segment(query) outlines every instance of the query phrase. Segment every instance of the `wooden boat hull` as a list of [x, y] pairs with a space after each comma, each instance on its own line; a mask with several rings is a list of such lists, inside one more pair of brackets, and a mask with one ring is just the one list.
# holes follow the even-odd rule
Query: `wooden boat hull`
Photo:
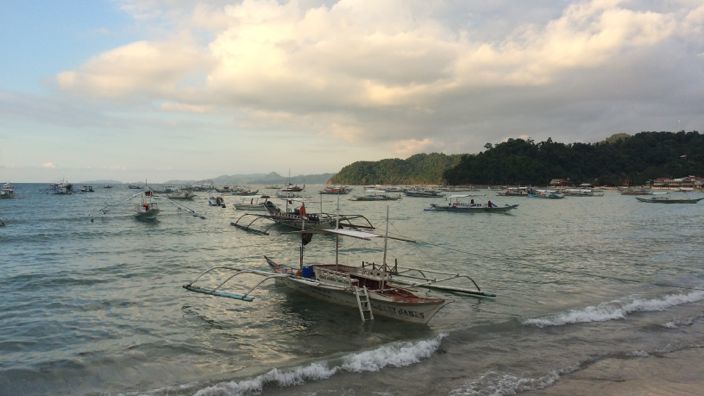
[[[438, 311], [447, 303], [443, 299], [427, 299], [430, 301], [423, 303], [408, 303], [393, 301], [373, 291], [369, 291], [370, 303], [374, 315], [412, 323], [427, 324]], [[353, 291], [346, 288], [323, 284], [316, 281], [290, 276], [292, 277], [279, 278], [275, 279], [276, 284], [291, 290], [322, 301], [352, 308], [357, 309], [357, 300]]]
[[149, 209], [151, 210], [144, 211], [140, 211], [135, 214], [135, 217], [139, 220], [155, 220], [160, 211], [159, 209]]

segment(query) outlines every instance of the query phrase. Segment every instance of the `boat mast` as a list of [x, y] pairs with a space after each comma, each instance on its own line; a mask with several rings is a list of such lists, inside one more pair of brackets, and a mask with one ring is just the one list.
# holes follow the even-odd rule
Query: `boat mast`
[[[335, 233], [335, 264], [338, 265], [339, 263], [339, 235]], [[339, 196], [338, 194], [338, 199], [336, 211], [336, 221], [335, 228], [336, 230], [340, 228], [339, 225]], [[322, 200], [322, 195], [321, 197], [321, 202]]]
[[388, 239], [389, 219], [389, 207], [387, 204], [386, 219], [386, 227], [384, 239], [383, 265], [385, 266], [386, 265], [387, 253]]

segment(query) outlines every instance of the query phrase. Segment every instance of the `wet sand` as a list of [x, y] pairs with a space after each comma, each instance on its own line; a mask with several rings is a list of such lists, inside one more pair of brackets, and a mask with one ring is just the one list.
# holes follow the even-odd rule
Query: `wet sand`
[[695, 348], [638, 358], [625, 359], [611, 358], [600, 361], [586, 368], [560, 378], [553, 386], [537, 391], [526, 393], [528, 395], [682, 395], [704, 395], [704, 348]]

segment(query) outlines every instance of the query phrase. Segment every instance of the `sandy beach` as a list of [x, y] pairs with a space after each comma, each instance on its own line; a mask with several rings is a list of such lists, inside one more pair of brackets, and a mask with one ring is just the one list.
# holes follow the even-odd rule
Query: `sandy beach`
[[600, 361], [584, 369], [564, 376], [553, 386], [537, 391], [526, 393], [531, 395], [704, 395], [704, 348], [694, 348], [668, 353], [627, 359], [611, 358]]

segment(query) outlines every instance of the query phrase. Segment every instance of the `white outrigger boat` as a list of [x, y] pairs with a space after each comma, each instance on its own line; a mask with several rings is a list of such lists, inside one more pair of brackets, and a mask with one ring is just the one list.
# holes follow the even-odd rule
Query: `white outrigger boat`
[[261, 196], [247, 197], [242, 198], [239, 202], [234, 202], [234, 210], [255, 211], [267, 211], [265, 204], [269, 200], [270, 196], [266, 195], [259, 195]]
[[[430, 296], [417, 288], [425, 288], [477, 297], [495, 297], [494, 294], [483, 292], [468, 275], [424, 269], [399, 267], [397, 261], [392, 267], [386, 263], [388, 239], [407, 240], [388, 237], [388, 226], [384, 236], [363, 231], [348, 229], [324, 229], [311, 232], [305, 230], [301, 231], [301, 242], [299, 262], [297, 266], [291, 266], [278, 263], [265, 256], [270, 271], [229, 267], [214, 267], [202, 273], [191, 282], [182, 286], [189, 291], [250, 302], [254, 300], [253, 292], [267, 280], [274, 279], [276, 283], [292, 291], [323, 301], [343, 306], [356, 308], [362, 321], [373, 320], [375, 315], [412, 323], [427, 324], [439, 310], [450, 301], [443, 298]], [[334, 264], [304, 264], [304, 245], [311, 240], [313, 233], [322, 233], [368, 240], [384, 238], [384, 255], [381, 265], [362, 261], [361, 266], [339, 264], [339, 240], [336, 240]], [[224, 288], [231, 281], [242, 275], [260, 275], [263, 279], [242, 293], [228, 291]], [[200, 279], [214, 271], [226, 271], [232, 273], [215, 287], [195, 285]], [[470, 281], [475, 290], [438, 284], [454, 279], [464, 279]]]
[[154, 201], [152, 191], [145, 191], [142, 195], [141, 203], [137, 205], [136, 210], [135, 217], [139, 220], [155, 220], [160, 211], [157, 202]]

